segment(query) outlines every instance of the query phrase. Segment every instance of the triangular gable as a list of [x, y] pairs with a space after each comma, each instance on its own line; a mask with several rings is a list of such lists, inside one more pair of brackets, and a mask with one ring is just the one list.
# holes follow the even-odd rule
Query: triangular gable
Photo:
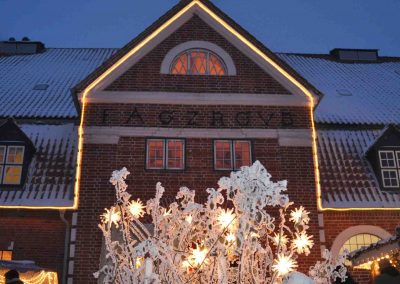
[[8, 118], [4, 123], [0, 125], [0, 142], [24, 142], [29, 148], [32, 153], [36, 152], [35, 146], [34, 145], [30, 139], [18, 126], [13, 118]]
[[372, 151], [378, 147], [383, 146], [387, 146], [400, 145], [400, 129], [395, 125], [391, 124], [387, 126], [386, 126], [377, 137], [364, 151], [364, 156], [368, 157]]
[[315, 100], [318, 91], [314, 88], [291, 68], [287, 64], [283, 62], [261, 43], [210, 2], [207, 0], [184, 0], [175, 6], [133, 40], [125, 46], [111, 58], [79, 84], [75, 87], [75, 91], [79, 92], [91, 90], [102, 90], [126, 71], [161, 42], [180, 27], [195, 14], [234, 45], [276, 80], [294, 94], [303, 95], [305, 94]]

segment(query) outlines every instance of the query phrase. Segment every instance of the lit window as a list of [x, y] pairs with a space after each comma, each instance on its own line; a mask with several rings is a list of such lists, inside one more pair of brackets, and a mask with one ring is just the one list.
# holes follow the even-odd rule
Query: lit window
[[184, 169], [184, 149], [185, 147], [184, 140], [180, 139], [148, 139], [147, 142], [147, 151], [146, 168], [149, 169], [172, 169], [170, 170]]
[[24, 157], [24, 152], [25, 148], [24, 146], [6, 145], [0, 145], [0, 178], [1, 184], [8, 185], [17, 185], [21, 184], [22, 169]]
[[345, 249], [349, 251], [350, 252], [357, 250], [363, 247], [368, 246], [377, 242], [381, 239], [380, 238], [374, 235], [370, 234], [357, 234], [346, 241], [341, 248], [339, 253], [342, 254]]
[[13, 260], [12, 259], [12, 251], [10, 250], [5, 250], [1, 251], [0, 249], [0, 260], [7, 261]]
[[383, 187], [388, 188], [398, 188], [400, 185], [399, 179], [400, 177], [400, 151], [394, 151], [386, 150], [384, 151], [379, 151], [379, 156], [381, 171], [381, 175]]
[[243, 166], [247, 166], [251, 165], [252, 161], [251, 156], [251, 142], [243, 140], [215, 140], [214, 143], [214, 165], [215, 169], [220, 170], [228, 170], [239, 169]]
[[177, 75], [226, 75], [226, 69], [225, 65], [221, 59], [215, 54], [207, 50], [201, 49], [192, 49], [184, 52], [177, 56], [173, 62], [171, 69], [171, 73]]

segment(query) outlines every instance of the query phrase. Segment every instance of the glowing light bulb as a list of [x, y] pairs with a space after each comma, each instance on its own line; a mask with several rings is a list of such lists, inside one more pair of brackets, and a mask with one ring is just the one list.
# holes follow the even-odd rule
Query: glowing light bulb
[[295, 271], [293, 270], [297, 267], [297, 263], [289, 256], [286, 256], [282, 254], [278, 254], [278, 259], [275, 259], [274, 262], [273, 269], [277, 272], [279, 276], [283, 276], [289, 273], [290, 272]]
[[142, 266], [142, 264], [144, 259], [143, 257], [140, 257], [136, 258], [135, 266], [137, 270], [138, 269]]
[[189, 224], [191, 224], [193, 219], [192, 215], [188, 215], [185, 219], [185, 221]]
[[132, 201], [130, 205], [129, 206], [129, 210], [131, 214], [134, 218], [139, 218], [144, 216], [145, 210], [144, 212], [145, 207], [140, 199], [135, 200], [137, 201]]
[[288, 237], [284, 234], [280, 235], [279, 233], [275, 233], [273, 238], [273, 242], [275, 246], [278, 246], [279, 244], [284, 247], [286, 247], [287, 244], [289, 240]]
[[227, 242], [232, 243], [236, 241], [236, 237], [233, 233], [229, 233], [225, 238]]
[[235, 215], [233, 212], [233, 209], [229, 209], [225, 210], [221, 210], [221, 211], [217, 218], [218, 223], [222, 226], [221, 227], [225, 228], [234, 226], [234, 220], [236, 216]]
[[204, 263], [208, 263], [207, 259], [206, 259], [208, 252], [208, 250], [197, 245], [195, 249], [191, 249], [191, 253], [192, 253], [190, 257], [191, 263], [193, 263], [196, 265], [200, 265]]
[[171, 215], [172, 210], [170, 208], [169, 210], [165, 210], [164, 214], [163, 215], [163, 216], [167, 216]]
[[293, 247], [297, 252], [299, 254], [305, 253], [305, 255], [308, 255], [310, 253], [310, 249], [314, 244], [312, 240], [311, 239], [312, 236], [308, 236], [305, 231], [300, 233], [295, 233], [295, 237], [293, 240], [293, 244], [292, 242]]
[[309, 213], [308, 210], [307, 212], [303, 206], [298, 207], [300, 208], [295, 208], [295, 210], [292, 210], [290, 214], [290, 216], [291, 216], [289, 220], [292, 221], [297, 224], [304, 223], [302, 224], [307, 224], [309, 221], [309, 216], [308, 218]]
[[113, 224], [115, 224], [116, 227], [118, 227], [118, 223], [121, 219], [121, 213], [114, 207], [109, 208], [111, 209], [104, 209], [107, 211], [101, 215], [101, 217], [104, 223]]

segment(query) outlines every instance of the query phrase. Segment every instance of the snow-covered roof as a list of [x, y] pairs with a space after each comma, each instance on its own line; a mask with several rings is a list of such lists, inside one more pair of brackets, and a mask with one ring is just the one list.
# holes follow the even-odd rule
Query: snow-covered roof
[[116, 49], [94, 48], [48, 48], [45, 52], [31, 55], [0, 56], [0, 117], [49, 118], [73, 118], [77, 117], [77, 113], [71, 93], [72, 88], [113, 54], [118, 50]]
[[364, 155], [366, 149], [380, 134], [382, 130], [318, 130], [318, 143], [319, 161], [322, 196], [322, 202], [324, 207], [339, 208], [350, 208], [354, 207], [361, 208], [397, 208], [400, 203], [400, 192], [394, 192], [382, 191], [375, 177], [375, 174]]
[[49, 125], [27, 124], [20, 125], [21, 130], [29, 137], [35, 146], [36, 152], [29, 166], [26, 180], [22, 189], [0, 190], [0, 206], [51, 206], [64, 207], [73, 205], [73, 190], [74, 186], [77, 146], [77, 127], [71, 123], [59, 125]]
[[400, 58], [381, 58], [378, 62], [372, 63], [348, 63], [336, 61], [329, 55], [309, 55], [287, 54], [280, 53], [277, 55], [287, 63], [324, 95], [316, 109], [315, 114], [315, 120], [319, 123], [350, 124], [389, 124], [389, 123], [400, 124], [399, 108], [400, 104]]

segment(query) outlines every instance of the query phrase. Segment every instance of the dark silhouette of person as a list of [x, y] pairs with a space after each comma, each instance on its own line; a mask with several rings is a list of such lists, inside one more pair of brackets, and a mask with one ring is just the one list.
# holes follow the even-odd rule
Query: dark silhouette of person
[[380, 270], [380, 274], [376, 279], [375, 283], [378, 284], [399, 284], [400, 282], [400, 273], [396, 268], [392, 266], [388, 260], [385, 259], [379, 263]]
[[4, 283], [9, 284], [23, 284], [19, 277], [19, 273], [15, 270], [10, 270], [4, 274], [6, 282]]

